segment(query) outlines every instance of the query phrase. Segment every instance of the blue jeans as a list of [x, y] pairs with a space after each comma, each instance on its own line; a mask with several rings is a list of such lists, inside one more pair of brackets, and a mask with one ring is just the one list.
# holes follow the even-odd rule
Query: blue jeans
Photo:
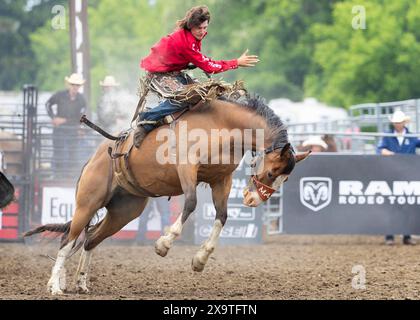
[[[182, 110], [188, 107], [188, 105], [182, 104], [178, 102], [174, 102], [170, 100], [163, 100], [157, 107], [153, 108], [149, 111], [141, 113], [140, 116], [140, 120], [158, 121], [166, 116]], [[155, 125], [151, 124], [142, 125], [148, 133], [155, 128]], [[176, 77], [182, 84], [187, 85], [187, 79], [181, 75]]]

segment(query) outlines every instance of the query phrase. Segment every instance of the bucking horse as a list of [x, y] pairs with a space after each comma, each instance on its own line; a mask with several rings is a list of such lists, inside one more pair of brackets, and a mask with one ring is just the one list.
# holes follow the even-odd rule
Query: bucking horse
[[[47, 287], [52, 294], [62, 294], [66, 288], [65, 260], [79, 247], [83, 247], [76, 276], [76, 285], [78, 292], [88, 292], [88, 271], [92, 250], [105, 239], [113, 235], [143, 212], [149, 197], [186, 195], [183, 210], [165, 234], [156, 241], [155, 250], [162, 257], [166, 256], [174, 241], [181, 233], [185, 222], [196, 207], [197, 201], [196, 188], [199, 183], [207, 183], [211, 188], [213, 201], [216, 211], [216, 216], [210, 236], [201, 246], [192, 260], [192, 269], [199, 272], [203, 270], [217, 243], [221, 231], [227, 220], [227, 204], [232, 182], [232, 174], [247, 150], [253, 151], [255, 156], [250, 164], [254, 168], [248, 184], [244, 191], [243, 205], [253, 207], [258, 206], [269, 198], [290, 175], [296, 164], [308, 156], [309, 152], [296, 154], [288, 139], [286, 127], [270, 108], [258, 97], [248, 97], [242, 100], [214, 99], [201, 105], [199, 109], [185, 113], [170, 125], [163, 125], [150, 132], [139, 149], [133, 147], [133, 131], [127, 131], [126, 139], [116, 148], [113, 141], [106, 140], [101, 144], [82, 170], [76, 189], [76, 206], [72, 220], [64, 224], [52, 224], [44, 225], [26, 233], [27, 236], [46, 231], [63, 232], [61, 244]], [[94, 225], [89, 225], [96, 212], [103, 207], [108, 211], [103, 219]], [[76, 241], [84, 230], [84, 241]]]

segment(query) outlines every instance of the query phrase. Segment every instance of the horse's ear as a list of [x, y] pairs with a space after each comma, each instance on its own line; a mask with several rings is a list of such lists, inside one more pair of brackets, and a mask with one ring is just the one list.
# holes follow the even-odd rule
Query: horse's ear
[[297, 163], [307, 158], [311, 152], [310, 149], [309, 151], [297, 154], [296, 157], [296, 163]]
[[280, 155], [281, 156], [282, 156], [290, 149], [291, 145], [292, 144], [288, 143], [282, 148]]

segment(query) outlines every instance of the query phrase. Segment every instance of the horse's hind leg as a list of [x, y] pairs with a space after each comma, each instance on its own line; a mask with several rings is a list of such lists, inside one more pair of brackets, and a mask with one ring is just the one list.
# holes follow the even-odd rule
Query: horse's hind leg
[[[76, 288], [77, 292], [82, 293], [89, 293], [89, 290], [87, 285], [89, 268], [92, 254], [93, 253], [93, 249], [89, 250], [86, 250], [83, 246], [78, 266], [76, 273]], [[90, 233], [92, 229], [97, 229], [103, 221], [100, 221], [90, 229]], [[88, 233], [87, 238], [89, 235], [89, 230]]]
[[147, 203], [148, 198], [141, 198], [126, 194], [116, 194], [107, 206], [108, 211], [101, 223], [93, 227], [92, 231], [89, 231], [87, 237], [80, 260], [79, 267], [76, 275], [77, 277], [76, 286], [78, 291], [84, 293], [89, 292], [87, 283], [88, 279], [88, 272], [92, 251], [98, 244], [108, 237], [114, 234], [123, 228], [128, 223], [140, 215], [144, 209]]
[[[76, 288], [77, 292], [82, 293], [89, 293], [89, 290], [87, 285], [88, 275], [91, 258], [93, 251], [93, 249], [89, 250], [82, 248], [82, 252], [79, 261], [78, 267], [76, 273]], [[102, 221], [101, 221], [91, 228], [95, 229], [98, 228]]]
[[77, 238], [90, 221], [95, 214], [102, 206], [107, 196], [108, 190], [108, 183], [109, 161], [106, 152], [102, 152], [104, 154], [95, 156], [88, 162], [83, 171], [78, 185], [76, 197], [76, 209], [70, 227], [69, 233], [61, 245], [55, 264], [52, 269], [51, 276], [48, 282], [47, 288], [53, 294], [62, 294], [66, 286], [65, 280], [66, 276], [65, 265], [66, 259], [74, 246]]
[[[100, 207], [101, 206], [82, 206], [82, 208], [78, 205], [75, 212], [73, 220], [71, 225], [69, 234], [66, 239], [63, 243], [59, 250], [55, 264], [52, 270], [50, 279], [47, 286], [49, 291], [54, 295], [58, 294], [62, 294], [66, 287], [65, 283], [66, 281], [66, 276], [65, 263], [67, 258], [75, 244], [77, 237], [79, 236], [83, 229], [89, 222]], [[83, 228], [81, 227], [83, 224]]]
[[53, 268], [51, 274], [50, 278], [47, 285], [47, 288], [49, 292], [54, 295], [59, 294], [63, 294], [63, 292], [66, 288], [66, 273], [64, 265], [66, 258], [70, 252], [74, 244], [74, 240], [69, 242], [63, 247], [61, 247], [59, 251]]
[[82, 251], [79, 262], [78, 268], [76, 274], [77, 279], [76, 280], [76, 290], [80, 293], [88, 293], [89, 291], [87, 284], [88, 275], [91, 258], [93, 251], [93, 249], [88, 251], [83, 248]]
[[[86, 207], [79, 208], [80, 205], [77, 205], [73, 220], [71, 225], [69, 234], [66, 239], [61, 246], [51, 273], [51, 276], [48, 282], [47, 288], [53, 295], [58, 294], [62, 294], [66, 287], [66, 276], [65, 263], [67, 258], [75, 244], [77, 237], [79, 236], [83, 229], [89, 222], [100, 207]], [[83, 228], [80, 227], [84, 224]]]

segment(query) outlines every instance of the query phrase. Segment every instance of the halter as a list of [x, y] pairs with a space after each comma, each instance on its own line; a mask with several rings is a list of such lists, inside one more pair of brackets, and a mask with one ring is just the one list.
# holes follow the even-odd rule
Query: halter
[[[248, 183], [248, 188], [250, 187], [251, 181], [254, 185], [261, 200], [267, 201], [276, 190], [269, 186], [263, 183], [257, 179], [257, 175], [253, 172], [250, 179]], [[250, 165], [253, 170], [254, 171], [258, 163], [263, 159], [263, 155], [265, 155], [275, 151], [275, 150], [280, 149], [282, 150], [289, 142], [283, 142], [281, 143], [273, 144], [269, 147], [265, 149], [261, 152], [252, 151], [253, 159], [251, 165]], [[290, 149], [294, 154], [295, 152], [291, 145]]]

